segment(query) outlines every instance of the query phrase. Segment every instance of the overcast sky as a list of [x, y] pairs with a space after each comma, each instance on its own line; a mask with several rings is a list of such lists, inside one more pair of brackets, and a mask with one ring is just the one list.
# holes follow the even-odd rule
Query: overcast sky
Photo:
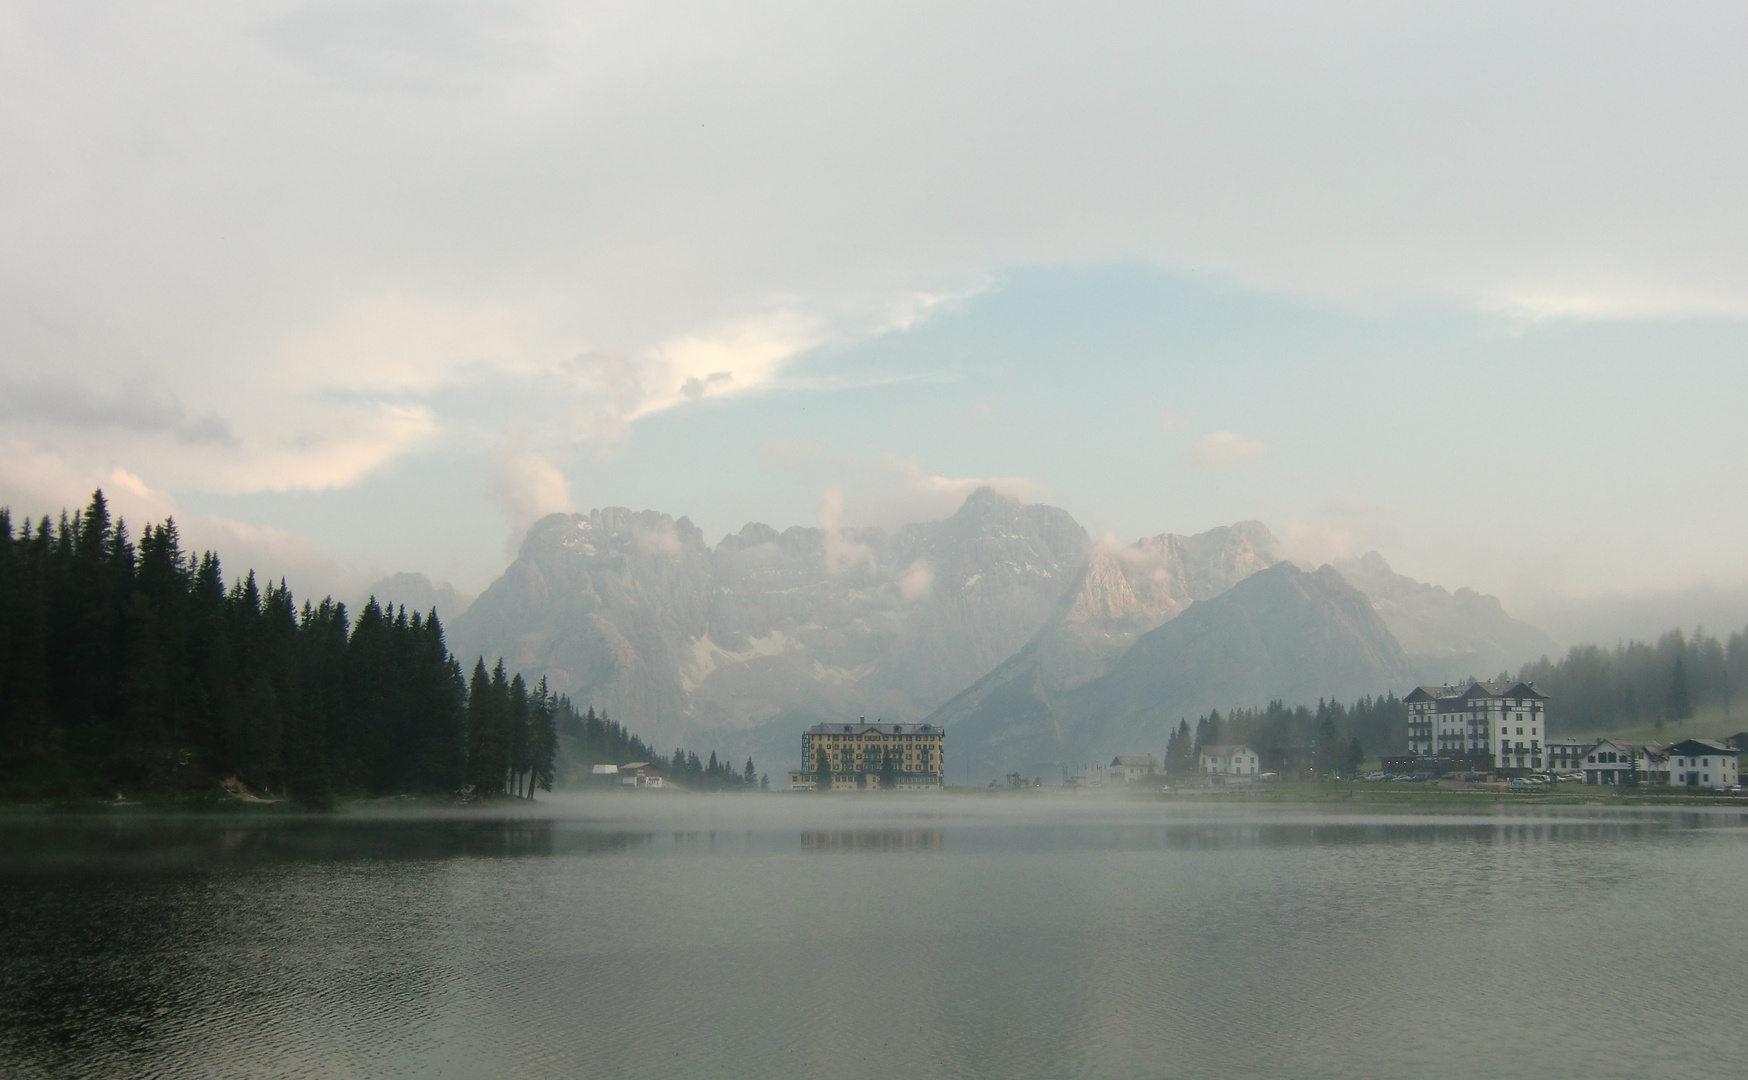
[[0, 6], [0, 501], [30, 515], [80, 503], [100, 484], [134, 521], [175, 513], [192, 539], [316, 589], [346, 590], [393, 570], [421, 571], [476, 592], [501, 571], [520, 529], [542, 512], [616, 504], [689, 515], [713, 538], [744, 524], [891, 524], [946, 512], [978, 481], [1067, 508], [1092, 531], [1126, 538], [1259, 518], [1311, 560], [1376, 548], [1416, 578], [1496, 592], [1521, 609], [1607, 593], [1748, 586], [1748, 7], [1719, 4], [779, 4], [18, 2]]

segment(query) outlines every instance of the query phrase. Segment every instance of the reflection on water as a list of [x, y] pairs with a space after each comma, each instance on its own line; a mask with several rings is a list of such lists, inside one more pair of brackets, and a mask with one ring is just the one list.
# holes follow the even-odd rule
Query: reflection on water
[[928, 829], [866, 829], [802, 830], [800, 834], [801, 848], [805, 851], [840, 852], [878, 852], [935, 850], [942, 848], [944, 834], [940, 828]]
[[1748, 965], [1748, 821], [1732, 810], [1367, 815], [1238, 807], [971, 800], [813, 800], [773, 797], [588, 800], [526, 816], [12, 821], [0, 836], [0, 1074], [11, 1076], [917, 1076], [1165, 1076], [1734, 1075], [1747, 1047], [1736, 988]]

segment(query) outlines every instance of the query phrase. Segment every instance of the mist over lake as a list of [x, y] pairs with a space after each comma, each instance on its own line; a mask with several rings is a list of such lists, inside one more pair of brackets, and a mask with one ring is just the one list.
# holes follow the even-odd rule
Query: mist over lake
[[336, 815], [13, 817], [0, 840], [0, 1072], [19, 1077], [571, 1077], [1038, 1077], [1583, 1075], [1733, 1077], [1747, 1048], [1737, 987], [1748, 960], [1748, 815], [1741, 808], [1523, 807], [1388, 811], [1129, 800], [1094, 796], [777, 797], [624, 795], [551, 797], [528, 809], [423, 813], [361, 810]]

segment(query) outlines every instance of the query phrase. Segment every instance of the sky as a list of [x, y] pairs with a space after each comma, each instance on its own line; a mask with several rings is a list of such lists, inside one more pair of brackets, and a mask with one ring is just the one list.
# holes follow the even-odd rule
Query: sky
[[1066, 508], [1094, 534], [1126, 539], [1260, 519], [1311, 562], [1376, 549], [1417, 579], [1478, 588], [1582, 635], [1580, 612], [1642, 599], [1672, 621], [1748, 617], [1748, 121], [1748, 8], [1718, 4], [879, 4], [33, 2], [0, 7], [0, 503], [29, 516], [79, 505], [100, 485], [133, 523], [175, 515], [189, 541], [313, 591], [347, 595], [389, 572], [414, 571], [477, 593], [504, 568], [523, 529], [542, 514], [616, 504], [689, 516], [713, 539], [745, 525], [891, 525], [945, 515], [978, 483]]

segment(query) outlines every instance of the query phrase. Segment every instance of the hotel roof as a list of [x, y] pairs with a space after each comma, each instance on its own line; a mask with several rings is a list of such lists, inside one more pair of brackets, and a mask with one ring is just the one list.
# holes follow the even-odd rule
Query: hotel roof
[[944, 728], [940, 725], [922, 724], [905, 724], [859, 721], [845, 724], [824, 723], [815, 725], [807, 729], [807, 734], [863, 734], [871, 731], [882, 734], [920, 734], [939, 735], [944, 734]]

